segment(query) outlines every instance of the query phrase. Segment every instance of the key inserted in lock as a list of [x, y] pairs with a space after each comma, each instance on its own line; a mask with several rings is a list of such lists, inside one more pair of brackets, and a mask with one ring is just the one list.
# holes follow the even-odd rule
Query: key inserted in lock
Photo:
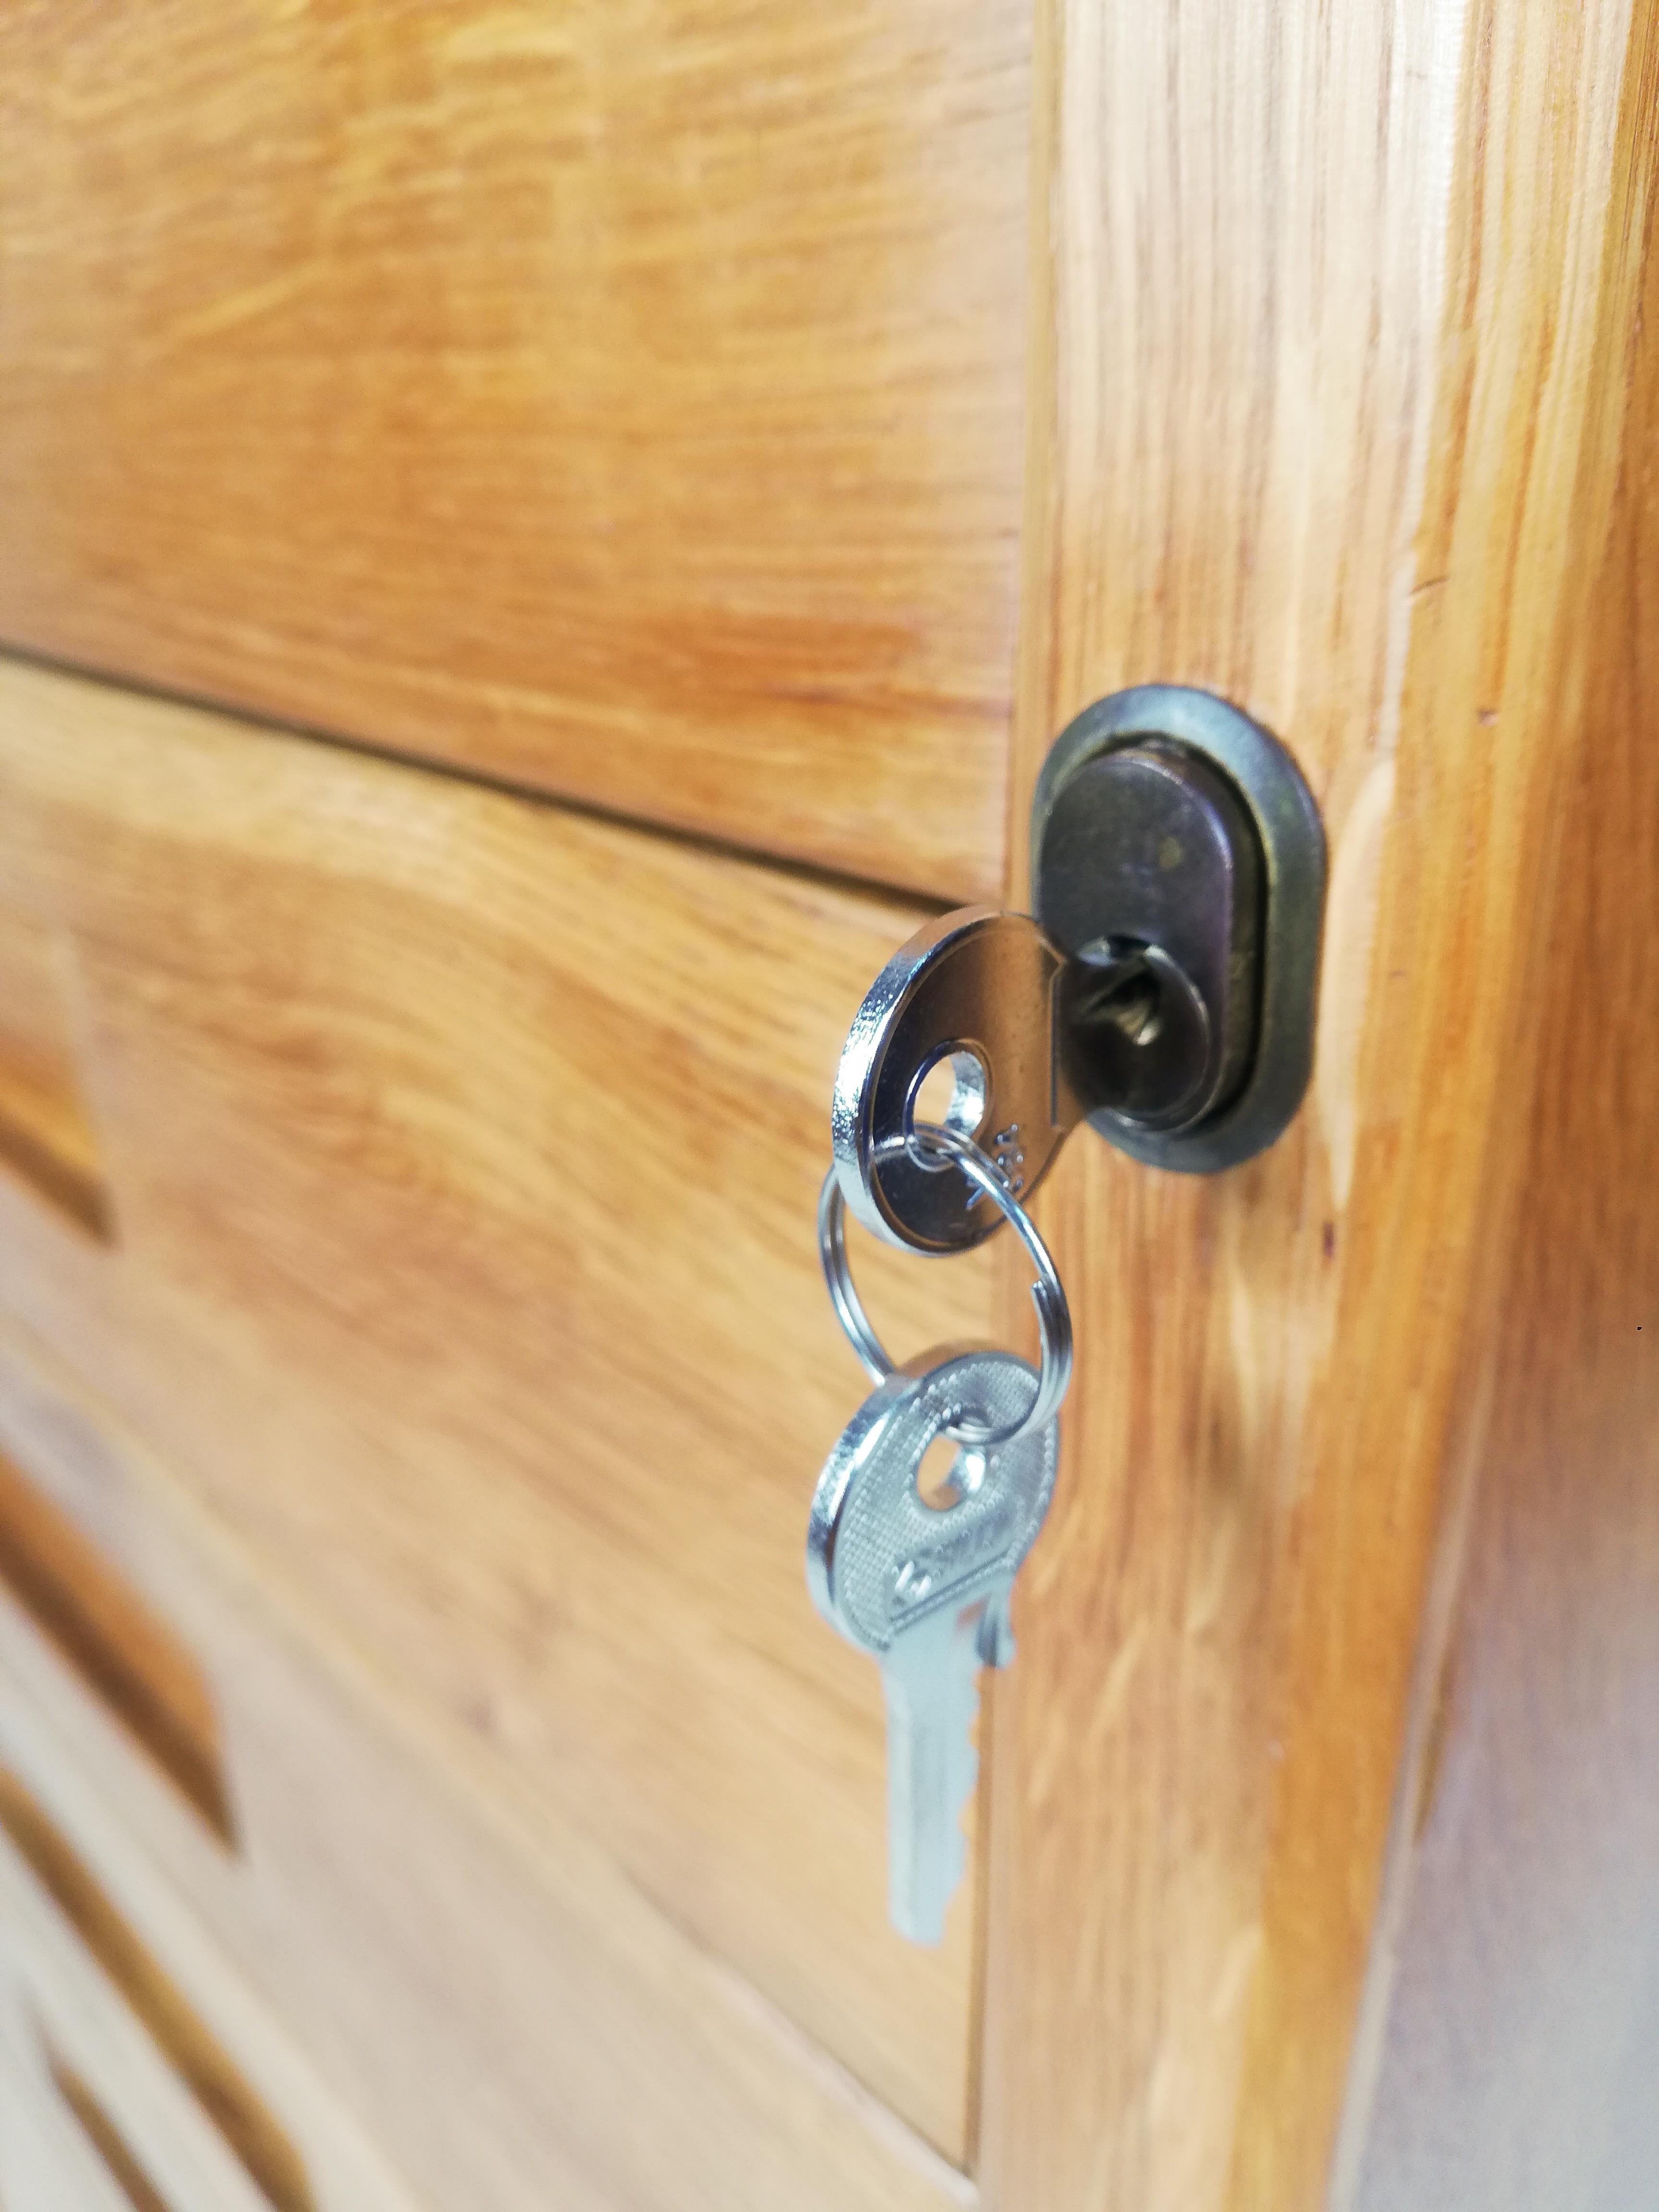
[[1296, 1111], [1309, 1073], [1324, 876], [1323, 836], [1310, 794], [1285, 750], [1240, 711], [1204, 692], [1151, 685], [1097, 702], [1070, 726], [1053, 748], [1038, 787], [1032, 824], [1033, 916], [967, 908], [932, 922], [890, 961], [861, 1006], [842, 1054], [832, 1112], [833, 1145], [844, 1199], [860, 1220], [886, 1239], [933, 1253], [965, 1249], [991, 1233], [998, 1217], [914, 1134], [922, 1087], [943, 1063], [951, 1072], [947, 1104], [933, 1115], [989, 1152], [1012, 1192], [1034, 1190], [1069, 1131], [1085, 1118], [1121, 1148], [1150, 1163], [1202, 1172], [1231, 1165], [1272, 1143]]

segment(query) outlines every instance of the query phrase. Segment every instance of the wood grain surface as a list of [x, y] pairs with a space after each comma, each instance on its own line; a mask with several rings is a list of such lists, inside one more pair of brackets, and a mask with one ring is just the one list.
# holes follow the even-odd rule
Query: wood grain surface
[[[86, 1066], [121, 1229], [112, 1250], [76, 1234], [23, 1183], [0, 1187], [0, 1302], [90, 1376], [264, 1563], [324, 1615], [492, 1786], [595, 1835], [648, 1894], [951, 2156], [963, 2154], [970, 2008], [971, 1887], [939, 1952], [916, 1952], [886, 1925], [883, 1718], [877, 1670], [820, 1623], [804, 1588], [805, 1510], [820, 1462], [866, 1388], [823, 1294], [812, 1228], [836, 1056], [866, 982], [919, 918], [902, 906], [87, 682], [0, 667], [0, 878], [7, 896], [67, 932], [85, 1011]], [[896, 1346], [990, 1334], [993, 1260], [933, 1267], [864, 1241], [858, 1265]]]
[[[429, 1722], [392, 1699], [303, 1591], [281, 1590], [259, 1562], [66, 1372], [6, 1334], [0, 1340], [0, 1440], [204, 1656], [216, 1686], [244, 1841], [234, 1856], [220, 1850], [22, 1615], [0, 1604], [0, 1750], [264, 2093], [302, 2149], [324, 2212], [372, 2212], [375, 2164], [404, 2175], [427, 2212], [604, 2212], [641, 2204], [706, 2212], [945, 2212], [973, 2203], [973, 2189], [782, 2020], [749, 1985], [651, 1905], [581, 1829], [506, 1811], [481, 1759], [441, 1780]], [[82, 2036], [72, 2046], [111, 2111], [132, 2112], [134, 2074]]]
[[896, 884], [965, 896], [1000, 884], [1012, 684], [1023, 387], [1028, 10], [1015, 0], [851, 0], [712, 9], [696, 0], [354, 0], [350, 6], [35, 0], [0, 21], [0, 638], [53, 655]]
[[1378, 1892], [1442, 1481], [1467, 1438], [1463, 1338], [1491, 1322], [1481, 1241], [1520, 1189], [1520, 1152], [1498, 1140], [1530, 1022], [1531, 941], [1550, 868], [1618, 460], [1623, 358], [1635, 307], [1631, 199], [1645, 191], [1654, 143], [1621, 109], [1629, 8], [1419, 0], [1389, 9], [1141, 9], [1063, 0], [1046, 15], [1036, 69], [1053, 94], [1038, 144], [1050, 365], [1037, 368], [1017, 807], [1054, 732], [1090, 698], [1149, 678], [1205, 684], [1238, 702], [1289, 742], [1321, 802], [1332, 855], [1315, 1084], [1292, 1132], [1259, 1162], [1207, 1183], [1161, 1177], [1079, 1139], [1038, 1203], [1073, 1295], [1081, 1352], [1054, 1513], [1016, 1595], [1020, 1653], [994, 1712], [982, 2179], [1003, 2212], [1312, 2212], [1323, 2200]]
[[[1491, 1401], [1491, 1424], [1449, 1487], [1437, 1564], [1437, 1604], [1419, 1661], [1416, 1711], [1369, 2011], [1378, 2047], [1352, 2092], [1335, 2203], [1348, 2212], [1625, 2212], [1659, 2192], [1659, 267], [1652, 202], [1630, 214], [1645, 256], [1614, 526], [1594, 594], [1583, 709], [1574, 727], [1553, 893], [1532, 946], [1537, 1075], [1508, 1102], [1525, 1146], [1517, 1221], [1492, 1239], [1495, 1285], [1484, 1331], [1470, 1334], [1471, 1399]], [[1649, 15], [1644, 70], [1631, 77], [1627, 130], [1651, 150], [1659, 109], [1659, 24]]]

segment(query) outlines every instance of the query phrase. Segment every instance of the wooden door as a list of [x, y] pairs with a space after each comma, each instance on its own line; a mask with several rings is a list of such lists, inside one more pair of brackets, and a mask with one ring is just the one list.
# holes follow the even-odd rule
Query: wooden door
[[[9, 2206], [1000, 2208], [1000, 2212], [1398, 2212], [1659, 2202], [1659, 1206], [1651, 1114], [1659, 778], [1647, 698], [1659, 22], [1647, 0], [1127, 4], [1127, 0], [839, 0], [815, 9], [404, 0], [394, 7], [16, 7], [0, 27], [0, 2194]], [[1279, 1145], [1218, 1178], [1159, 1176], [1080, 1132], [1037, 1202], [1071, 1293], [1080, 1350], [1055, 1507], [1017, 1594], [1018, 1663], [987, 1686], [974, 1863], [936, 1952], [887, 1927], [878, 1686], [811, 1613], [799, 1566], [812, 1476], [860, 1389], [817, 1279], [811, 1218], [841, 1036], [886, 953], [949, 902], [1024, 896], [1024, 819], [1050, 739], [1091, 698], [1147, 680], [1206, 685], [1277, 732], [1318, 797], [1332, 856], [1313, 1084]], [[1030, 1312], [1012, 1255], [929, 1264], [860, 1245], [859, 1273], [894, 1340], [1023, 1335]]]

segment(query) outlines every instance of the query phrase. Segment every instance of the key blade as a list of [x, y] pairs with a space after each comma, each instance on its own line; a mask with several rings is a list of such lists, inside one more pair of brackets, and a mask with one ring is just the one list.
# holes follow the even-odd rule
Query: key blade
[[946, 1910], [961, 1881], [967, 1860], [962, 1816], [975, 1791], [979, 1761], [971, 1735], [978, 1711], [981, 1636], [989, 1599], [983, 1596], [959, 1609], [939, 1612], [915, 1622], [897, 1636], [881, 1662], [887, 1715], [890, 1918], [897, 1931], [912, 1942], [934, 1946], [943, 1939]]

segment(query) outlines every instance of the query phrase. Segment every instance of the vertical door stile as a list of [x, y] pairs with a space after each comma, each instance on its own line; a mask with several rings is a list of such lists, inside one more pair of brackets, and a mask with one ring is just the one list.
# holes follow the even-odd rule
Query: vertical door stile
[[[1054, 1510], [1017, 1595], [1018, 1665], [994, 1687], [986, 1862], [980, 2168], [994, 2212], [1071, 2205], [1165, 2212], [1314, 2212], [1325, 2198], [1389, 1845], [1443, 1491], [1480, 1418], [1468, 1352], [1490, 1334], [1521, 1170], [1535, 949], [1545, 929], [1558, 796], [1578, 753], [1589, 600], [1617, 476], [1621, 370], [1638, 281], [1629, 222], [1653, 157], [1627, 100], [1649, 9], [1625, 0], [1544, 9], [1514, 0], [1406, 0], [1390, 9], [1129, 9], [1109, 0], [1055, 0], [1037, 9], [1030, 431], [1010, 896], [1022, 896], [1021, 819], [1047, 745], [1087, 702], [1132, 683], [1197, 684], [1232, 699], [1291, 747], [1321, 805], [1332, 856], [1315, 1079], [1297, 1123], [1271, 1152], [1218, 1179], [1163, 1176], [1079, 1141], [1036, 1200], [1073, 1300], [1079, 1347]], [[1011, 1260], [1007, 1318], [1030, 1325]]]

